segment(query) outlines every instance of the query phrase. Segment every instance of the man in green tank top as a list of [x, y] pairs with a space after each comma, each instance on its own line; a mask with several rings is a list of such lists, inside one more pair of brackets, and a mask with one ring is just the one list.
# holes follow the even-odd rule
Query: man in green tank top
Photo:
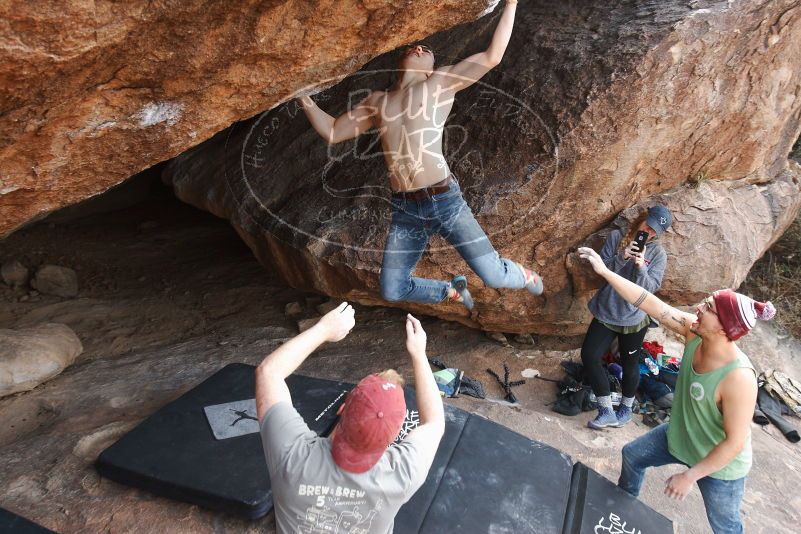
[[758, 319], [769, 320], [776, 314], [771, 302], [761, 303], [729, 290], [716, 291], [697, 306], [695, 314], [686, 313], [670, 306], [639, 286], [609, 270], [596, 252], [589, 248], [579, 248], [579, 255], [590, 262], [593, 268], [624, 299], [659, 321], [661, 325], [685, 336], [687, 342], [677, 382], [671, 420], [625, 446], [622, 452], [622, 470], [618, 485], [634, 496], [638, 496], [646, 468], [677, 463], [687, 465], [687, 470], [666, 479], [665, 494], [682, 501], [696, 483], [701, 491], [710, 525], [715, 533], [740, 533], [744, 531], [739, 511], [744, 491], [746, 476], [751, 466], [750, 424], [757, 396], [757, 382], [753, 366], [734, 341], [749, 331]]

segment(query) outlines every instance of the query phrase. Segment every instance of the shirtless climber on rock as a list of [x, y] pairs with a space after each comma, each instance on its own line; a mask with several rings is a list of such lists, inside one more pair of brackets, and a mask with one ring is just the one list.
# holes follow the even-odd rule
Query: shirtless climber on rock
[[383, 257], [380, 278], [381, 295], [389, 301], [408, 301], [430, 304], [448, 301], [461, 303], [472, 310], [473, 304], [465, 275], [456, 276], [449, 282], [411, 276], [431, 236], [438, 233], [451, 243], [487, 286], [495, 288], [525, 288], [535, 295], [543, 294], [543, 282], [538, 274], [516, 262], [500, 257], [475, 219], [463, 197], [459, 186], [442, 153], [443, 128], [451, 110], [456, 93], [472, 85], [501, 61], [511, 36], [517, 0], [507, 2], [488, 49], [453, 65], [434, 68], [434, 54], [427, 46], [419, 45], [408, 48], [401, 56], [397, 83], [387, 91], [374, 91], [352, 109], [336, 119], [320, 109], [309, 96], [303, 96], [300, 102], [314, 129], [330, 144], [352, 139], [374, 128], [378, 130], [392, 188], [392, 219]]

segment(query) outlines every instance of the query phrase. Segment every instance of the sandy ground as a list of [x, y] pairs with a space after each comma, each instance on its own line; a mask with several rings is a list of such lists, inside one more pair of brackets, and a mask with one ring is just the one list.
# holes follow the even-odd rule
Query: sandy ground
[[[270, 350], [297, 332], [296, 323], [284, 316], [284, 305], [293, 301], [316, 303], [322, 299], [287, 287], [264, 270], [225, 222], [161, 196], [136, 207], [66, 223], [39, 223], [0, 242], [0, 259], [15, 257], [28, 266], [48, 262], [76, 269], [82, 289], [74, 300], [42, 295], [17, 303], [22, 293], [0, 288], [0, 328], [15, 328], [49, 321], [68, 324], [84, 343], [84, 353], [64, 373], [35, 389], [0, 400], [0, 505], [60, 532], [274, 532], [272, 515], [253, 523], [134, 490], [99, 477], [91, 464], [100, 452], [144, 418], [226, 364], [233, 362], [258, 363]], [[553, 384], [534, 379], [515, 389], [521, 403], [515, 407], [501, 401], [502, 392], [484, 371], [489, 366], [501, 372], [503, 361], [510, 365], [516, 379], [525, 368], [538, 369], [545, 376], [560, 378], [559, 363], [581, 339], [540, 339], [536, 345], [504, 347], [476, 331], [434, 318], [422, 317], [429, 336], [429, 353], [483, 381], [491, 399], [480, 400], [464, 397], [447, 401], [553, 446], [616, 481], [619, 471], [621, 445], [649, 430], [639, 419], [622, 429], [594, 433], [585, 426], [590, 414], [564, 418], [549, 409], [556, 392]], [[772, 427], [753, 426], [755, 465], [748, 482], [743, 511], [748, 532], [798, 532], [801, 513], [801, 453]], [[365, 374], [393, 366], [411, 376], [403, 345], [403, 312], [395, 309], [357, 307], [357, 326], [345, 341], [323, 347], [300, 370], [307, 375], [355, 381]], [[669, 501], [662, 493], [665, 479], [679, 468], [654, 469], [647, 477], [641, 499], [674, 521], [678, 533], [709, 533], [700, 493], [695, 489], [684, 502]]]

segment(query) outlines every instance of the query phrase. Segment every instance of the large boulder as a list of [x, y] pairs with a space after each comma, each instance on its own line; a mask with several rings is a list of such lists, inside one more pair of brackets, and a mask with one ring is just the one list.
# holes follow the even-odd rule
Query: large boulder
[[[476, 307], [471, 315], [458, 305], [427, 306], [400, 304], [408, 309], [456, 320], [481, 328], [509, 332], [580, 333], [588, 319], [585, 302], [599, 281], [570, 255], [580, 243], [599, 242], [600, 233], [623, 211], [665, 200], [676, 213], [676, 227], [665, 239], [671, 258], [665, 281], [665, 294], [679, 303], [688, 303], [710, 289], [739, 284], [751, 265], [783, 231], [798, 211], [801, 198], [800, 169], [787, 158], [801, 127], [801, 52], [801, 8], [792, 0], [754, 3], [672, 1], [630, 3], [619, 1], [577, 5], [538, 1], [521, 3], [512, 40], [501, 65], [468, 90], [459, 93], [446, 129], [446, 156], [482, 226], [502, 254], [535, 267], [545, 277], [546, 295], [536, 299], [524, 291], [488, 289], [472, 275]], [[261, 261], [292, 285], [366, 303], [383, 303], [378, 291], [378, 275], [389, 215], [387, 180], [374, 134], [327, 148], [292, 101], [233, 127], [174, 159], [163, 174], [180, 198], [229, 220]], [[396, 58], [388, 54], [316, 97], [323, 108], [336, 116], [371, 89], [390, 85]], [[486, 47], [498, 20], [490, 17], [429, 37], [440, 63], [451, 62]], [[444, 279], [469, 270], [451, 247], [436, 237], [416, 269], [419, 275]]]
[[110, 0], [49, 2], [24, 0], [6, 0], [0, 5], [0, 238], [34, 218], [102, 192], [147, 167], [167, 159], [208, 138], [233, 123], [275, 105], [303, 86], [325, 80], [336, 80], [358, 69], [374, 56], [459, 23], [476, 19], [492, 3], [488, 0], [464, 0], [457, 2], [428, 2], [421, 6], [385, 0], [353, 1], [322, 1], [152, 2], [148, 0], [114, 1]]

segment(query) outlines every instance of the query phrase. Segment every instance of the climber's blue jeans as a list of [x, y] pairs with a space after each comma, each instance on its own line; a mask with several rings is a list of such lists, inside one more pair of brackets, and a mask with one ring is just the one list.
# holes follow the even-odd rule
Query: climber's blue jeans
[[[669, 423], [664, 423], [624, 446], [622, 450], [622, 469], [618, 484], [621, 488], [636, 497], [639, 493], [646, 469], [650, 467], [682, 463], [668, 451], [667, 430]], [[739, 512], [744, 492], [746, 477], [734, 480], [721, 480], [707, 476], [696, 481], [702, 495], [709, 523], [714, 533], [739, 534], [744, 531]]]
[[412, 273], [426, 248], [430, 237], [438, 233], [453, 246], [488, 287], [499, 288], [524, 288], [525, 282], [523, 274], [513, 261], [500, 257], [479, 225], [465, 201], [458, 185], [453, 179], [449, 190], [420, 201], [392, 198], [392, 219], [383, 257], [380, 278], [380, 288], [383, 298], [389, 301], [410, 301], [420, 303], [440, 303], [447, 297], [450, 282], [414, 277]]

